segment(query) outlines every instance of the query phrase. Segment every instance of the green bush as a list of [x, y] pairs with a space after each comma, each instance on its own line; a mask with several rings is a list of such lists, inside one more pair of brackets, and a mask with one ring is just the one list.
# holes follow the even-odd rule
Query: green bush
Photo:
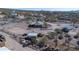
[[37, 42], [36, 38], [32, 38], [31, 41], [31, 43], [36, 44], [37, 44]]

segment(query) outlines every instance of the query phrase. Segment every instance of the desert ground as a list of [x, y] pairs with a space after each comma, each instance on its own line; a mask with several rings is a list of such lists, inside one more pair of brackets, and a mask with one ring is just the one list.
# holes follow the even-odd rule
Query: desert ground
[[[7, 32], [17, 35], [18, 35], [30, 32], [34, 31], [34, 32], [46, 34], [48, 32], [54, 31], [54, 29], [59, 28], [63, 28], [61, 27], [65, 24], [61, 23], [47, 23], [51, 25], [49, 28], [45, 29], [40, 29], [36, 28], [38, 29], [34, 28], [30, 28], [32, 29], [28, 28], [28, 24], [24, 21], [21, 22], [17, 23], [18, 22], [7, 24], [2, 26], [1, 29], [0, 34], [4, 35], [6, 39], [5, 47], [9, 48], [10, 50], [19, 51], [34, 51], [34, 49], [27, 47], [24, 48], [20, 45], [22, 44], [20, 44], [15, 40], [13, 40], [15, 39], [10, 36], [12, 35], [5, 33]], [[69, 32], [69, 34], [73, 35], [74, 34], [78, 32], [79, 31], [79, 27], [78, 29], [75, 29]], [[71, 41], [70, 46], [73, 47], [77, 44], [74, 43], [78, 40], [75, 39]], [[65, 40], [61, 41], [60, 39], [59, 44], [60, 44]]]

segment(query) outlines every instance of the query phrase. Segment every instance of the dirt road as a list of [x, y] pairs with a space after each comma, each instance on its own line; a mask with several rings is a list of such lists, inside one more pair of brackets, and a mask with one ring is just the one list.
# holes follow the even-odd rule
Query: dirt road
[[0, 32], [0, 34], [4, 35], [6, 39], [5, 47], [6, 46], [8, 48], [13, 51], [34, 51], [34, 50], [28, 47], [23, 48], [20, 44], [10, 37], [11, 36], [3, 32]]

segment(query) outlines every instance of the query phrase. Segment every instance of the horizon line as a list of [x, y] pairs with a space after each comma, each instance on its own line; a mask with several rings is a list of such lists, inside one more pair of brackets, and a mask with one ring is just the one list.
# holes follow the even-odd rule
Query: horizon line
[[78, 11], [79, 9], [79, 8], [9, 8], [12, 9], [23, 10], [36, 11]]

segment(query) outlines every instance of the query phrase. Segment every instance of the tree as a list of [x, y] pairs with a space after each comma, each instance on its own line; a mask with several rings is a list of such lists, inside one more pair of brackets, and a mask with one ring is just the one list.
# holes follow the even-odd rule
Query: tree
[[0, 40], [0, 47], [1, 47], [5, 46], [5, 42], [1, 42]]
[[66, 37], [65, 41], [65, 45], [66, 43], [67, 49], [65, 50], [69, 50], [70, 48], [70, 42], [72, 39], [70, 35], [69, 34], [65, 34], [65, 39]]
[[2, 35], [0, 35], [0, 40], [2, 41], [6, 41], [5, 37]]
[[5, 46], [5, 42], [6, 40], [4, 36], [2, 35], [0, 35], [0, 47], [1, 47]]
[[43, 26], [44, 26], [46, 29], [48, 25], [45, 21]]
[[79, 41], [77, 41], [77, 45], [79, 45]]
[[79, 36], [77, 35], [75, 35], [74, 38], [77, 39], [79, 38]]
[[44, 34], [40, 33], [38, 33], [38, 37], [43, 37]]
[[70, 32], [69, 31], [69, 29], [67, 28], [63, 28], [62, 31], [66, 33]]
[[55, 32], [59, 34], [63, 34], [62, 33], [61, 29], [57, 29], [59, 28], [55, 29]]
[[48, 38], [51, 39], [55, 39], [55, 37], [57, 33], [53, 32], [49, 32], [48, 34]]
[[46, 45], [48, 40], [49, 39], [45, 36], [43, 36], [39, 41], [39, 45], [42, 46]]
[[56, 49], [48, 47], [44, 49], [42, 50], [44, 51], [54, 51]]
[[67, 38], [72, 37], [68, 34], [65, 34], [64, 38], [65, 37]]
[[37, 42], [36, 38], [32, 38], [31, 41], [32, 44], [37, 44]]
[[58, 38], [58, 39], [62, 40], [63, 39], [63, 35], [59, 35]]
[[76, 39], [78, 39], [79, 37], [79, 33], [78, 33], [73, 37]]
[[70, 36], [68, 39], [69, 43], [72, 39]]
[[63, 39], [63, 35], [62, 37], [63, 31], [62, 33], [61, 29], [57, 29], [59, 28], [55, 29], [55, 40], [54, 38], [55, 45], [55, 49], [58, 45], [58, 39]]

